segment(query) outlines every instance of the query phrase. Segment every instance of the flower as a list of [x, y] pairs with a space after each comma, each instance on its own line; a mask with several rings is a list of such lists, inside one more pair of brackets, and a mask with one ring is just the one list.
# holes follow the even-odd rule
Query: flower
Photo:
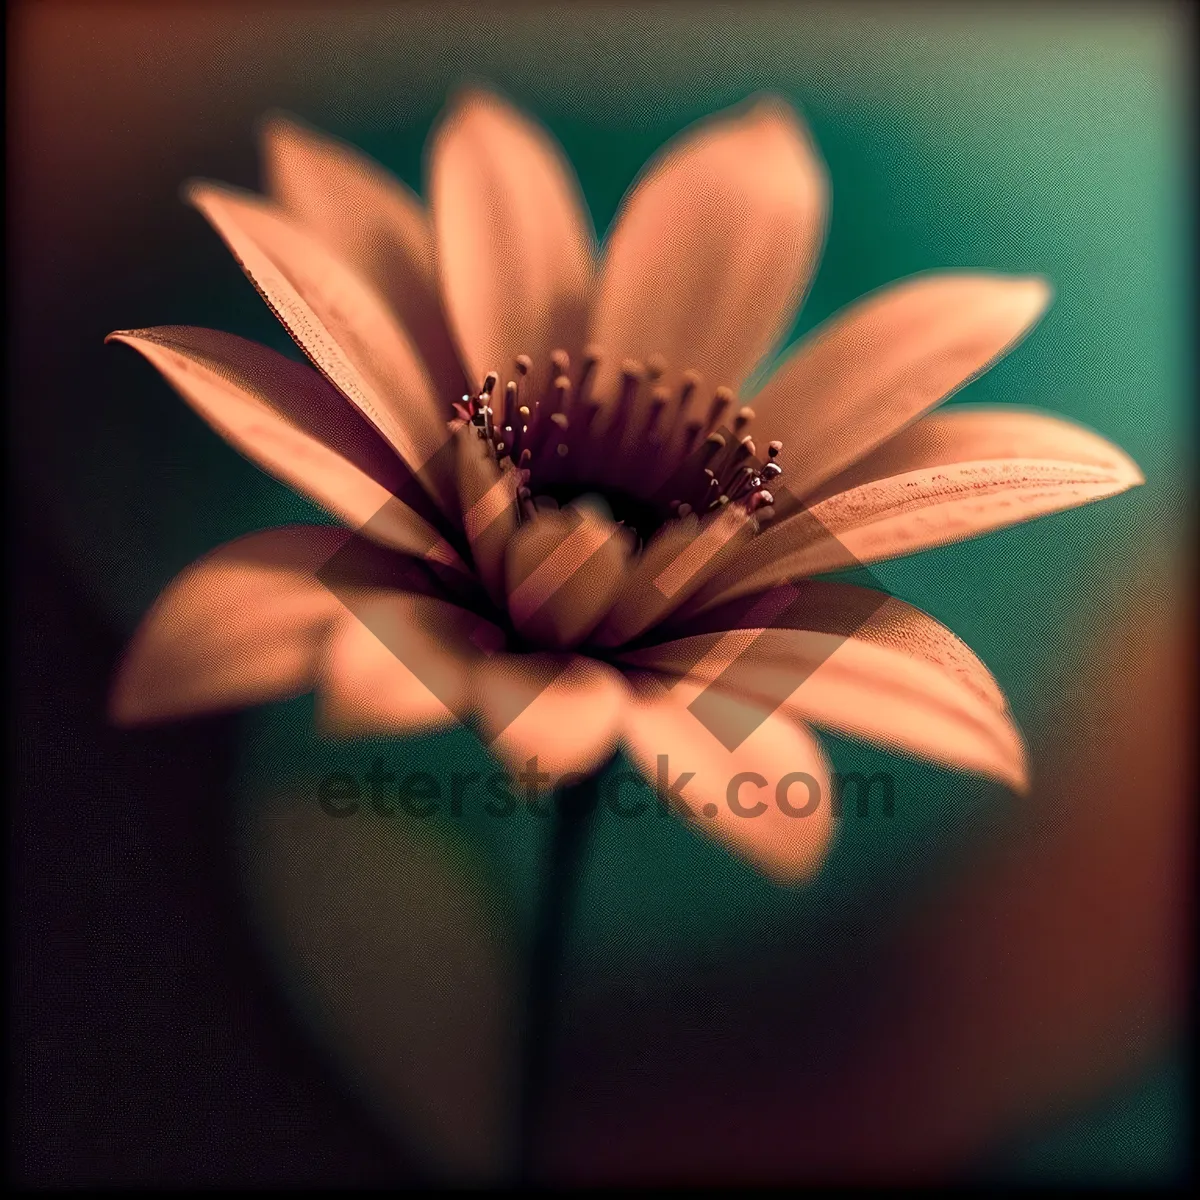
[[547, 134], [490, 92], [461, 94], [434, 133], [428, 167], [428, 206], [360, 153], [283, 117], [264, 125], [268, 197], [201, 182], [189, 192], [316, 369], [229, 334], [183, 326], [112, 333], [142, 353], [235, 448], [357, 531], [312, 525], [257, 532], [211, 552], [169, 585], [135, 636], [113, 689], [113, 716], [130, 724], [316, 691], [321, 722], [342, 734], [402, 733], [470, 716], [503, 762], [520, 769], [534, 756], [547, 776], [594, 770], [621, 744], [643, 772], [682, 798], [684, 814], [777, 879], [803, 879], [821, 862], [833, 825], [829, 802], [795, 820], [806, 799], [829, 796], [830, 770], [811, 724], [1025, 788], [1025, 748], [999, 686], [973, 652], [933, 618], [880, 592], [810, 577], [960, 539], [1120, 492], [1143, 481], [1134, 462], [1098, 435], [1046, 412], [968, 407], [929, 411], [1011, 348], [1040, 316], [1050, 296], [1043, 280], [976, 273], [927, 273], [878, 290], [834, 317], [787, 354], [756, 392], [747, 386], [789, 326], [818, 261], [828, 199], [824, 169], [796, 115], [780, 101], [764, 100], [700, 122], [663, 150], [626, 197], [600, 256], [574, 178]]

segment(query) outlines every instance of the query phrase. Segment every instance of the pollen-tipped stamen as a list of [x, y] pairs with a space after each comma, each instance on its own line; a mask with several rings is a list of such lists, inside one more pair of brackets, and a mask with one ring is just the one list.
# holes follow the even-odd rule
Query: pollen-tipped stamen
[[[767, 448], [768, 462], [760, 463], [750, 430], [756, 414], [748, 405], [737, 409], [730, 426], [724, 424], [737, 399], [733, 389], [723, 385], [714, 389], [704, 417], [694, 415], [701, 376], [690, 370], [682, 372], [677, 390], [659, 382], [669, 369], [661, 355], [651, 355], [644, 365], [631, 359], [622, 364], [620, 389], [605, 420], [598, 420], [604, 402], [591, 394], [601, 356], [597, 348], [588, 346], [581, 358], [577, 381], [572, 381], [570, 355], [558, 348], [549, 355], [552, 372], [539, 397], [531, 392], [534, 362], [527, 354], [514, 359], [514, 375], [498, 395], [499, 374], [489, 370], [478, 392], [452, 404], [455, 419], [471, 423], [500, 468], [516, 470], [518, 516], [527, 519], [551, 498], [538, 489], [568, 485], [582, 489], [595, 480], [598, 491], [613, 488], [653, 508], [665, 491], [675, 497], [661, 510], [663, 519], [710, 513], [732, 504], [755, 516], [760, 526], [774, 515], [774, 496], [769, 488], [782, 476], [781, 443], [773, 440]], [[652, 385], [649, 401], [640, 398], [643, 384]]]

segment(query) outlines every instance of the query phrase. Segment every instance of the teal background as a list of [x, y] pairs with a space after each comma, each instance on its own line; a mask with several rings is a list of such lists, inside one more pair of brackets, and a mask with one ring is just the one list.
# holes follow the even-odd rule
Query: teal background
[[[1190, 169], [1181, 11], [1165, 7], [998, 9], [679, 4], [670, 6], [482, 7], [210, 12], [172, 6], [102, 21], [97, 9], [61, 6], [19, 25], [16, 155], [26, 155], [18, 204], [29, 222], [16, 254], [37, 277], [21, 313], [32, 383], [19, 390], [19, 478], [54, 546], [113, 626], [126, 635], [172, 574], [209, 548], [249, 530], [324, 517], [227, 450], [139, 360], [99, 343], [108, 329], [178, 322], [224, 327], [291, 352], [286, 339], [198, 215], [182, 210], [176, 189], [191, 174], [254, 186], [254, 119], [279, 106], [361, 146], [419, 190], [424, 139], [449, 90], [468, 79], [490, 82], [549, 127], [575, 166], [600, 235], [644, 161], [690, 121], [763, 90], [787, 96], [808, 120], [832, 179], [831, 223], [823, 261], [791, 336], [797, 337], [864, 292], [912, 272], [945, 267], [1040, 273], [1053, 281], [1056, 299], [1042, 324], [1014, 353], [953, 400], [1037, 406], [1082, 421], [1124, 447], [1145, 471], [1147, 486], [1104, 503], [871, 569], [885, 589], [941, 619], [979, 653], [1004, 687], [1041, 772], [1069, 749], [1077, 666], [1133, 581], [1148, 579], [1170, 600], [1187, 576], [1192, 482]], [[1044, 796], [1018, 801], [999, 788], [830, 738], [836, 769], [894, 773], [896, 819], [845, 820], [828, 863], [811, 887], [780, 890], [687, 828], [664, 820], [600, 821], [571, 935], [571, 974], [579, 1005], [620, 978], [655, 982], [762, 954], [816, 964], [844, 949], [847, 923], [870, 911], [884, 930], [989, 842], [1020, 836]], [[1186, 1092], [1180, 1031], [1121, 1086], [1053, 1119], [1031, 1112], [1027, 1130], [1005, 1130], [973, 1169], [989, 1179], [1165, 1181], [1184, 1170]], [[330, 746], [313, 737], [309, 700], [248, 712], [240, 721], [237, 778], [240, 842], [264, 943], [305, 1001], [261, 881], [263, 806], [281, 793], [306, 798], [327, 770], [364, 771], [378, 754], [395, 770], [490, 770], [490, 761], [469, 732], [365, 746]], [[536, 895], [545, 830], [533, 819], [469, 814], [426, 830], [482, 888], [506, 945], [520, 946]]]

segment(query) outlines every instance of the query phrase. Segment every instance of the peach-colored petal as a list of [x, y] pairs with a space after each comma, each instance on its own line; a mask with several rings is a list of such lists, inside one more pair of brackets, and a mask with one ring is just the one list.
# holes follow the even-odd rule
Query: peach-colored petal
[[120, 666], [109, 708], [117, 723], [134, 724], [244, 706], [301, 694], [314, 686], [330, 625], [342, 611], [341, 601], [314, 575], [348, 540], [349, 534], [335, 527], [293, 526], [253, 534], [220, 547], [181, 572], [164, 591], [141, 624]]
[[1141, 472], [1126, 454], [1096, 433], [1058, 416], [1026, 410], [961, 407], [926, 417], [830, 483], [814, 496], [810, 508], [778, 522], [753, 541], [738, 563], [713, 581], [694, 599], [694, 612], [779, 581], [897, 556], [975, 536], [1013, 524], [1115, 495], [1143, 482]]
[[[792, 883], [812, 877], [824, 857], [834, 827], [829, 766], [817, 739], [800, 722], [741, 697], [685, 679], [668, 688], [656, 675], [636, 673], [629, 678], [633, 698], [626, 708], [622, 739], [637, 767], [659, 788], [660, 800], [777, 880]], [[725, 743], [752, 726], [753, 730], [731, 752]], [[689, 708], [704, 692], [703, 721]]]
[[783, 440], [787, 487], [793, 495], [804, 496], [837, 471], [862, 456], [976, 376], [1012, 346], [1040, 316], [1049, 300], [1049, 289], [1043, 279], [974, 274], [929, 273], [881, 288], [833, 317], [793, 351], [754, 399], [756, 441]]
[[433, 138], [428, 189], [443, 291], [450, 323], [474, 386], [492, 369], [509, 379], [516, 355], [527, 354], [534, 360], [538, 385], [547, 380], [549, 352], [559, 347], [574, 355], [581, 344], [593, 269], [593, 241], [579, 189], [569, 164], [545, 132], [494, 94], [470, 89], [454, 101]]
[[359, 150], [279, 113], [263, 123], [262, 148], [267, 190], [287, 213], [323, 240], [387, 300], [419, 352], [438, 395], [448, 403], [466, 391], [466, 381], [444, 317], [436, 272], [432, 234], [422, 203], [408, 187]]
[[628, 696], [621, 674], [605, 664], [579, 655], [539, 653], [520, 655], [498, 654], [480, 664], [469, 683], [477, 700], [481, 729], [493, 752], [513, 771], [524, 771], [535, 756], [537, 770], [552, 777], [541, 786], [548, 791], [561, 775], [593, 772], [615, 749]]
[[141, 352], [215, 430], [259, 466], [375, 541], [450, 566], [466, 570], [455, 550], [412, 505], [427, 511], [430, 502], [388, 445], [317, 371], [235, 335], [199, 328], [174, 326], [115, 332], [106, 339], [122, 342]]
[[474, 427], [465, 423], [455, 431], [456, 473], [462, 527], [466, 533], [476, 572], [496, 607], [503, 608], [506, 602], [505, 577], [505, 557], [508, 545], [518, 525], [516, 512], [518, 477], [513, 470], [501, 471]]
[[894, 598], [846, 584], [804, 581], [780, 586], [715, 610], [701, 619], [706, 630], [621, 656], [624, 662], [730, 690], [812, 723], [956, 768], [983, 774], [1024, 792], [1028, 782], [1025, 748], [1002, 693], [988, 670], [962, 641], [930, 616]]
[[567, 648], [580, 643], [605, 616], [621, 586], [630, 549], [631, 533], [587, 507], [570, 505], [561, 510], [541, 511], [518, 529], [507, 544], [506, 573], [509, 612], [519, 633], [540, 645]]
[[320, 684], [320, 716], [323, 727], [339, 735], [400, 734], [450, 724], [467, 717], [471, 705], [470, 672], [479, 659], [502, 648], [504, 635], [494, 625], [468, 611], [432, 596], [381, 590], [353, 598], [333, 630]]
[[260, 197], [209, 183], [194, 183], [188, 197], [216, 228], [270, 306], [308, 356], [385, 437], [429, 492], [446, 508], [451, 509], [445, 423], [448, 416], [409, 340], [379, 294], [322, 242], [285, 216], [278, 206]]
[[1145, 482], [1139, 467], [1124, 451], [1090, 428], [1057, 414], [1032, 408], [958, 404], [919, 420], [854, 465], [829, 480], [807, 499], [811, 506], [855, 488], [909, 472], [957, 463], [1029, 459], [1093, 468], [1128, 487]]
[[[1106, 582], [1103, 590], [1119, 621], [1100, 613], [1090, 655], [1048, 731], [1045, 764], [1031, 802], [1016, 806], [1001, 837], [980, 837], [886, 911], [851, 953], [795, 957], [786, 966], [776, 953], [717, 983], [693, 968], [688, 988], [670, 967], [654, 972], [634, 1007], [602, 993], [577, 1017], [578, 1041], [562, 1062], [566, 1089], [547, 1139], [557, 1148], [545, 1171], [560, 1187], [622, 1185], [680, 1178], [833, 1179], [874, 1188], [899, 1178], [915, 1182], [963, 1174], [1044, 1129], [1157, 1071], [1193, 1020], [1194, 870], [1194, 609], [1183, 601], [1176, 563], [1141, 579], [1133, 589]], [[731, 1063], [756, 1064], [752, 1075], [738, 1077], [739, 1106], [729, 1105]], [[756, 1016], [729, 1024], [730, 1013]]]
[[778, 101], [762, 101], [703, 121], [670, 144], [629, 193], [607, 242], [589, 338], [605, 352], [596, 383], [597, 394], [611, 398], [617, 390], [622, 359], [646, 362], [652, 355], [663, 355], [669, 368], [662, 383], [677, 388], [683, 370], [696, 369], [704, 379], [693, 404], [705, 403], [718, 385], [737, 387], [786, 330], [813, 271], [825, 229], [827, 190], [824, 168], [794, 112]]
[[677, 609], [735, 557], [752, 531], [749, 519], [742, 508], [730, 505], [703, 523], [694, 515], [671, 521], [656, 533], [626, 572], [609, 613], [589, 640], [601, 646], [616, 646], [632, 640]]

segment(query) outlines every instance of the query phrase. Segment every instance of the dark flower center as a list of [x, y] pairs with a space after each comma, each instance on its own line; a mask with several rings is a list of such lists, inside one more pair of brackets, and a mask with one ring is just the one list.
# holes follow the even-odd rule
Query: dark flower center
[[489, 372], [475, 395], [465, 395], [453, 407], [456, 418], [473, 426], [501, 471], [518, 471], [516, 490], [519, 519], [533, 519], [538, 508], [554, 508], [590, 493], [602, 496], [616, 520], [633, 529], [644, 542], [667, 521], [695, 514], [700, 518], [733, 504], [752, 516], [759, 529], [774, 517], [772, 488], [782, 474], [781, 443], [771, 442], [761, 459], [749, 431], [755, 415], [751, 407], [737, 407], [734, 391], [721, 385], [705, 398], [698, 373], [684, 370], [674, 390], [661, 382], [667, 365], [655, 357], [647, 363], [623, 362], [616, 402], [605, 404], [592, 393], [600, 352], [588, 349], [574, 378], [568, 354], [555, 350], [544, 384], [535, 384], [534, 364], [526, 354], [516, 357], [513, 375], [501, 390], [499, 373]]

